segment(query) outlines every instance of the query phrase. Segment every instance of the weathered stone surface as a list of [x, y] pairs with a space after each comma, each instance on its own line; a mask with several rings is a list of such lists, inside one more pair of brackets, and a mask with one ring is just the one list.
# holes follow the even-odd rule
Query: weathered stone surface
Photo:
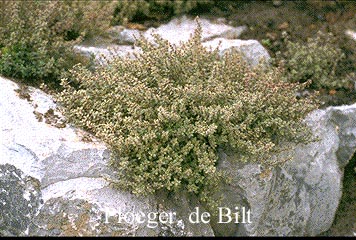
[[[151, 33], [159, 34], [163, 38], [167, 40], [173, 44], [178, 44], [181, 42], [187, 41], [194, 32], [197, 26], [195, 19], [190, 19], [185, 16], [180, 18], [176, 18], [172, 20], [168, 23], [161, 26], [157, 28], [151, 28], [147, 30], [144, 34], [145, 38], [152, 39]], [[206, 19], [200, 19], [200, 23], [202, 27], [202, 40], [205, 41], [215, 38], [223, 38], [234, 39], [239, 37], [246, 28], [245, 26], [238, 27], [234, 27], [221, 23], [213, 23]]]
[[[145, 31], [141, 31], [134, 29], [126, 29], [121, 26], [116, 26], [111, 28], [108, 33], [114, 44], [104, 44], [101, 46], [75, 46], [75, 50], [88, 57], [92, 55], [98, 64], [104, 64], [115, 56], [134, 58], [134, 52], [140, 53], [140, 47], [134, 47], [133, 45], [138, 38], [140, 38], [140, 33], [149, 40], [153, 40], [152, 34], [158, 34], [164, 39], [168, 40], [171, 44], [178, 44], [187, 41], [194, 32], [197, 27], [197, 22], [193, 19], [183, 16], [184, 17], [172, 19], [169, 23], [164, 24], [157, 28], [151, 28]], [[266, 49], [256, 40], [231, 40], [239, 37], [246, 28], [245, 26], [235, 27], [226, 24], [221, 21], [214, 23], [206, 19], [200, 19], [200, 23], [202, 27], [202, 40], [205, 46], [215, 48], [220, 40], [222, 43], [220, 54], [223, 55], [225, 51], [232, 48], [240, 51], [249, 63], [254, 66], [258, 63], [262, 56], [267, 62], [271, 59]]]
[[[183, 16], [178, 18], [175, 18], [166, 24], [161, 25], [157, 28], [150, 28], [146, 31], [142, 31], [135, 29], [126, 29], [122, 26], [116, 26], [112, 27], [108, 30], [108, 34], [110, 38], [116, 43], [121, 44], [135, 44], [136, 38], [140, 37], [141, 32], [145, 38], [152, 39], [152, 34], [154, 33], [159, 35], [163, 38], [169, 41], [173, 44], [178, 44], [181, 42], [187, 41], [194, 32], [197, 27], [197, 22], [192, 18], [188, 18], [187, 16]], [[215, 22], [203, 18], [199, 20], [202, 27], [202, 40], [207, 41], [216, 38], [236, 39], [248, 28], [245, 26], [234, 27], [226, 24], [224, 19], [219, 19]]]
[[161, 230], [160, 235], [163, 236], [215, 236], [209, 223], [191, 223], [189, 218], [191, 213], [195, 212], [195, 208], [198, 207], [202, 213], [206, 210], [202, 207], [195, 195], [184, 192], [177, 194], [168, 194], [163, 192], [156, 195], [156, 199], [158, 204], [158, 208], [159, 212], [173, 212], [180, 217], [175, 217], [173, 222], [168, 222], [164, 224], [160, 224], [160, 228]]
[[114, 26], [110, 28], [107, 32], [108, 35], [112, 42], [120, 45], [131, 45], [135, 43], [137, 38], [141, 37], [140, 36], [141, 31], [136, 29], [127, 29], [123, 26], [117, 25], [119, 26]]
[[125, 29], [120, 32], [118, 37], [117, 40], [120, 44], [134, 44], [136, 41], [136, 39], [140, 38], [140, 31], [135, 29]]
[[40, 205], [41, 199], [41, 191], [39, 187], [39, 183], [37, 179], [27, 176], [20, 170], [9, 164], [0, 165], [0, 236], [24, 236], [28, 234], [30, 224], [32, 219], [35, 215]]
[[94, 60], [98, 63], [103, 65], [117, 56], [123, 57], [134, 58], [134, 53], [139, 51], [140, 48], [128, 45], [116, 45], [110, 44], [112, 45], [104, 46], [84, 46], [78, 45], [74, 47], [74, 50], [87, 57], [94, 57]]
[[[325, 110], [317, 110], [310, 114], [306, 120], [319, 140], [306, 145], [294, 146], [289, 153], [283, 153], [280, 157], [292, 156], [292, 160], [287, 162], [283, 166], [274, 168], [270, 172], [255, 164], [238, 164], [235, 154], [221, 154], [220, 168], [229, 172], [233, 177], [232, 190], [236, 193], [226, 197], [223, 205], [232, 206], [245, 206], [251, 208], [252, 214], [252, 224], [241, 224], [242, 228], [235, 228], [235, 235], [242, 233], [249, 235], [270, 236], [281, 236], [302, 235], [315, 236], [329, 229], [333, 221], [342, 193], [342, 185], [343, 169], [356, 151], [356, 104], [350, 106], [330, 107]], [[214, 227], [215, 233], [219, 235], [225, 234]], [[240, 200], [236, 201], [237, 196]]]
[[203, 43], [203, 46], [214, 49], [219, 47], [219, 52], [221, 56], [227, 51], [235, 50], [241, 53], [245, 60], [252, 66], [256, 66], [262, 61], [268, 63], [271, 59], [267, 50], [256, 40], [233, 40], [221, 38], [215, 38], [215, 39]]
[[[219, 47], [219, 52], [222, 57], [227, 51], [234, 50], [240, 52], [246, 61], [252, 66], [258, 65], [261, 61], [266, 63], [270, 62], [271, 58], [267, 50], [256, 40], [240, 40], [236, 39], [234, 40], [222, 38], [216, 38], [209, 41], [203, 42], [203, 46], [209, 49], [214, 49]], [[99, 64], [105, 64], [109, 60], [116, 56], [134, 58], [134, 52], [139, 53], [141, 50], [141, 48], [132, 46], [122, 45], [111, 45], [107, 47], [81, 46], [77, 46], [74, 48], [85, 56], [89, 57], [92, 55]]]
[[[45, 202], [39, 213], [34, 220], [34, 227], [30, 234], [33, 235], [53, 235], [66, 236], [70, 235], [81, 236], [103, 235], [110, 236], [212, 236], [213, 232], [209, 224], [201, 224], [193, 225], [189, 222], [188, 217], [193, 206], [200, 206], [199, 202], [182, 193], [177, 197], [169, 197], [163, 193], [157, 197], [137, 197], [127, 192], [115, 190], [109, 187], [104, 179], [96, 178], [77, 178], [61, 182], [58, 182], [49, 186], [43, 190], [43, 198]], [[157, 219], [163, 212], [172, 214], [172, 221], [163, 224]], [[130, 214], [138, 215], [143, 222], [131, 221]]]
[[[71, 236], [155, 236], [159, 235], [159, 227], [148, 228], [147, 221], [141, 224], [136, 221], [127, 220], [119, 218], [120, 209], [122, 214], [131, 213], [137, 214], [141, 212], [145, 214], [156, 211], [156, 206], [152, 199], [148, 198], [138, 198], [128, 193], [122, 193], [107, 187], [104, 181], [89, 179], [80, 179], [71, 180], [62, 183], [58, 183], [44, 190], [45, 203], [34, 221], [36, 227], [29, 235], [38, 235], [43, 236], [48, 235]], [[91, 185], [88, 189], [87, 184]]]
[[[8, 163], [20, 169], [27, 175], [33, 176], [43, 183], [47, 184], [47, 179], [55, 176], [48, 176], [48, 173], [56, 174], [60, 164], [51, 159], [56, 158], [61, 161], [63, 169], [66, 165], [68, 173], [62, 173], [65, 178], [73, 178], [70, 174], [73, 170], [80, 175], [86, 176], [86, 172], [91, 170], [89, 166], [97, 166], [99, 163], [99, 156], [102, 161], [100, 162], [101, 166], [105, 166], [104, 152], [107, 151], [105, 145], [94, 138], [92, 142], [84, 142], [82, 140], [86, 134], [85, 132], [67, 125], [63, 128], [56, 127], [46, 121], [46, 112], [53, 111], [53, 114], [62, 119], [61, 113], [56, 110], [56, 105], [53, 101], [50, 96], [37, 89], [31, 88], [27, 90], [30, 96], [30, 101], [20, 98], [14, 90], [18, 89], [18, 85], [10, 80], [0, 78], [1, 91], [0, 98], [0, 109], [3, 114], [0, 123], [0, 128], [2, 132], [0, 143], [1, 164]], [[86, 164], [87, 168], [84, 167], [80, 156], [85, 157]], [[38, 118], [34, 112], [42, 116], [42, 120]]]
[[[3, 235], [34, 235], [49, 236], [56, 235], [63, 236], [106, 235], [110, 236], [117, 235], [124, 236], [128, 235], [143, 236], [172, 235], [191, 236], [214, 235], [209, 224], [190, 224], [187, 217], [191, 208], [190, 204], [199, 204], [197, 201], [190, 203], [188, 197], [183, 194], [176, 198], [165, 196], [159, 198], [151, 197], [137, 197], [130, 193], [113, 189], [108, 179], [115, 179], [115, 172], [108, 167], [109, 152], [105, 145], [94, 137], [83, 131], [68, 125], [59, 128], [47, 120], [50, 111], [52, 119], [62, 118], [50, 96], [37, 89], [31, 88], [21, 90], [23, 95], [27, 95], [26, 99], [20, 98], [16, 92], [18, 85], [8, 79], [0, 78], [0, 86], [2, 90], [0, 96], [0, 109], [3, 114], [0, 123], [0, 129], [2, 133], [0, 140], [0, 166], [7, 166], [4, 170], [0, 167], [0, 206], [16, 206], [9, 208], [5, 207], [3, 212], [8, 214], [0, 217], [0, 230]], [[159, 212], [158, 206], [161, 201], [166, 211], [178, 213], [169, 225], [159, 225], [153, 228], [148, 227], [147, 221], [141, 224], [131, 222], [122, 224], [118, 223], [120, 209], [124, 213], [128, 212], [145, 214]], [[22, 174], [26, 175], [36, 183], [36, 191], [31, 189], [23, 179]], [[43, 206], [37, 204], [42, 194]]]
[[352, 30], [349, 29], [345, 31], [345, 34], [351, 39], [356, 41], [356, 32]]

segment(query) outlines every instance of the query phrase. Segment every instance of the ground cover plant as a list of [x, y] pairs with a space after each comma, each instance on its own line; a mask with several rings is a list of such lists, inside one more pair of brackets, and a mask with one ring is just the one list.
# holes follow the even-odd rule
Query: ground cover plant
[[73, 52], [73, 46], [84, 38], [90, 37], [104, 32], [106, 28], [110, 26], [114, 8], [111, 2], [87, 1], [0, 1], [0, 73], [5, 76], [23, 80], [29, 84], [37, 86], [44, 82], [53, 85], [58, 86], [59, 81], [61, 74], [77, 63], [81, 62], [84, 63], [88, 61]]
[[297, 142], [308, 142], [307, 130], [302, 121], [306, 114], [316, 107], [312, 98], [297, 99], [295, 93], [304, 85], [284, 81], [282, 70], [277, 68], [267, 69], [261, 66], [252, 70], [237, 52], [227, 53], [223, 58], [219, 57], [218, 49], [210, 51], [201, 45], [201, 28], [199, 27], [189, 41], [179, 46], [173, 45], [156, 35], [153, 43], [143, 38], [138, 42], [143, 51], [133, 59], [117, 58], [104, 67], [92, 72], [79, 65], [75, 66], [71, 71], [71, 77], [63, 79], [62, 84], [64, 90], [57, 98], [65, 109], [65, 114], [71, 122], [92, 132], [107, 143], [112, 151], [112, 164], [119, 172], [118, 184], [136, 194], [151, 194], [161, 190], [176, 191], [184, 189], [199, 195], [202, 200], [208, 200], [210, 191], [226, 177], [216, 168], [218, 160], [218, 149], [231, 148], [240, 155], [240, 161], [253, 161], [268, 165], [277, 164], [269, 159], [269, 154], [278, 150], [279, 143], [286, 141]]
[[347, 81], [340, 79], [340, 76], [337, 76], [336, 71], [342, 59], [345, 57], [342, 51], [335, 43], [336, 39], [332, 34], [325, 34], [319, 31], [318, 34], [315, 38], [309, 38], [307, 42], [305, 43], [291, 41], [290, 39], [286, 39], [286, 50], [282, 59], [283, 64], [286, 69], [286, 76], [289, 82], [304, 82], [311, 81], [310, 88], [319, 89], [332, 89], [341, 88], [347, 86]]

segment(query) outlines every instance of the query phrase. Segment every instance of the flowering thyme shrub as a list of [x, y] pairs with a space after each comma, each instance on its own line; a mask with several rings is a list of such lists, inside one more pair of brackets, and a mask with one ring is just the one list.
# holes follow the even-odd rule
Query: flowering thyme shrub
[[335, 43], [336, 38], [329, 34], [324, 34], [319, 31], [317, 37], [308, 39], [307, 43], [300, 43], [287, 40], [286, 43], [287, 50], [284, 54], [284, 66], [286, 69], [286, 75], [288, 80], [292, 82], [298, 82], [302, 83], [307, 81], [311, 81], [310, 88], [320, 89], [321, 88], [329, 89], [338, 88], [345, 86], [345, 81], [339, 76], [337, 76], [336, 72], [341, 60], [345, 57], [342, 51]]
[[70, 79], [63, 79], [62, 84], [65, 90], [57, 97], [65, 108], [65, 114], [73, 123], [94, 133], [108, 144], [113, 152], [112, 165], [119, 170], [119, 184], [137, 194], [149, 194], [162, 189], [173, 191], [184, 189], [199, 194], [203, 200], [207, 199], [209, 191], [218, 185], [223, 178], [221, 173], [216, 168], [218, 159], [217, 154], [218, 148], [229, 148], [237, 152], [241, 157], [241, 161], [253, 161], [270, 164], [268, 154], [277, 150], [277, 144], [282, 141], [305, 141], [306, 136], [302, 134], [304, 126], [301, 122], [305, 115], [315, 107], [311, 99], [296, 99], [295, 94], [300, 85], [282, 81], [282, 74], [278, 68], [267, 71], [263, 68], [251, 70], [238, 53], [229, 53], [221, 59], [217, 49], [210, 51], [204, 48], [201, 43], [201, 28], [199, 27], [189, 41], [179, 46], [171, 45], [157, 35], [153, 44], [142, 38], [139, 44], [143, 51], [134, 59], [117, 58], [106, 67], [99, 69], [93, 73], [78, 65], [72, 70]]
[[73, 53], [72, 47], [75, 43], [80, 42], [81, 38], [88, 37], [100, 33], [109, 27], [112, 16], [114, 10], [113, 6], [116, 2], [82, 1], [0, 1], [0, 73], [6, 76], [12, 77], [24, 80], [34, 85], [38, 85], [44, 81], [51, 83], [59, 83], [59, 79], [62, 73], [77, 63], [86, 61]]

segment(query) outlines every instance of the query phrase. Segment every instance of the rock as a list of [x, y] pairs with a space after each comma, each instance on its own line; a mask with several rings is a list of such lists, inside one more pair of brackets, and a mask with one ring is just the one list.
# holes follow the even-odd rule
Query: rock
[[[236, 40], [221, 38], [216, 38], [213, 40], [203, 42], [203, 46], [214, 49], [214, 48], [218, 47], [221, 41], [220, 50], [221, 57], [225, 52], [233, 49], [241, 52], [244, 57], [248, 63], [252, 66], [256, 66], [260, 63], [261, 59], [265, 59], [263, 61], [267, 63], [271, 60], [270, 56], [267, 50], [256, 40]], [[141, 53], [141, 48], [132, 46], [124, 45], [112, 45], [104, 47], [85, 46], [75, 45], [75, 50], [88, 57], [92, 56], [98, 64], [105, 64], [116, 56], [134, 58], [136, 53]]]
[[136, 41], [136, 39], [140, 38], [140, 31], [135, 29], [125, 29], [119, 33], [118, 42], [121, 44], [134, 44]]
[[[168, 197], [164, 195], [159, 198], [155, 197], [137, 197], [127, 192], [119, 191], [110, 188], [103, 179], [77, 178], [50, 185], [43, 190], [43, 198], [45, 202], [39, 213], [34, 220], [34, 225], [37, 227], [29, 234], [43, 236], [50, 235], [69, 236], [67, 235], [84, 236], [197, 236], [213, 236], [213, 232], [209, 224], [202, 224], [194, 225], [189, 223], [188, 218], [192, 204], [200, 204], [196, 201], [193, 203], [188, 203], [188, 196], [181, 194], [177, 198]], [[166, 224], [160, 223], [158, 217], [163, 214], [172, 216]], [[140, 223], [136, 220], [131, 219], [132, 215], [140, 217], [144, 222]], [[163, 206], [160, 210], [160, 205]]]
[[[46, 124], [45, 121], [39, 122], [34, 113], [34, 109], [44, 116], [49, 109], [53, 109], [53, 113], [61, 117], [61, 113], [56, 110], [56, 105], [50, 96], [37, 89], [30, 87], [28, 91], [31, 96], [31, 101], [19, 98], [14, 90], [18, 88], [17, 84], [4, 78], [0, 78], [1, 91], [0, 98], [0, 108], [3, 113], [0, 124], [2, 135], [0, 139], [0, 147], [1, 157], [0, 164], [9, 164], [13, 165], [28, 175], [38, 179], [41, 183], [46, 185], [52, 183], [54, 179], [58, 179], [57, 172], [63, 174], [61, 180], [73, 177], [72, 173], [90, 177], [94, 168], [100, 168], [106, 165], [105, 161], [107, 149], [104, 144], [96, 140], [90, 143], [85, 143], [80, 140], [84, 132], [74, 128], [68, 125], [64, 128], [56, 128], [50, 124]], [[84, 157], [87, 165], [80, 161]], [[61, 164], [55, 160], [63, 160]]]
[[[180, 18], [176, 18], [172, 20], [168, 23], [161, 26], [157, 28], [151, 28], [146, 31], [143, 35], [148, 39], [152, 39], [151, 33], [154, 33], [159, 35], [173, 44], [178, 44], [181, 42], [187, 41], [194, 32], [197, 26], [197, 24], [195, 20], [187, 18], [188, 17], [184, 16]], [[246, 26], [237, 27], [233, 27], [222, 23], [213, 23], [206, 19], [200, 19], [200, 23], [202, 27], [202, 40], [205, 41], [215, 38], [219, 37], [232, 39], [237, 38], [246, 30]]]
[[[238, 157], [231, 153], [220, 153], [220, 159], [219, 168], [227, 171], [233, 176], [233, 182], [230, 189], [234, 192], [225, 197], [222, 205], [231, 206], [244, 206], [251, 209], [252, 224], [241, 224], [237, 226], [230, 225], [235, 235], [244, 234], [252, 236], [315, 236], [328, 230], [332, 224], [342, 193], [343, 169], [356, 151], [356, 104], [348, 106], [330, 107], [325, 110], [318, 110], [311, 113], [306, 120], [316, 136], [319, 140], [306, 145], [292, 146], [291, 151], [282, 153], [275, 157], [284, 158], [289, 156], [293, 158], [280, 167], [275, 167], [270, 171], [263, 169], [259, 164], [240, 164], [236, 161]], [[223, 234], [220, 229], [213, 225], [215, 233], [219, 236]]]
[[0, 165], [0, 236], [26, 236], [28, 233], [32, 218], [34, 217], [40, 205], [41, 199], [41, 193], [38, 180], [25, 175], [22, 171], [9, 164]]
[[[192, 197], [182, 193], [174, 198], [170, 196], [162, 195], [158, 197], [138, 197], [128, 192], [117, 190], [111, 187], [111, 179], [115, 179], [116, 174], [108, 165], [110, 153], [104, 144], [91, 135], [91, 142], [84, 142], [82, 139], [89, 134], [68, 124], [63, 128], [57, 128], [51, 124], [39, 120], [36, 116], [40, 113], [45, 119], [49, 112], [62, 117], [51, 97], [37, 89], [29, 87], [26, 91], [30, 98], [20, 98], [15, 91], [19, 87], [15, 83], [4, 78], [0, 78], [1, 93], [0, 98], [0, 109], [3, 114], [0, 124], [2, 135], [0, 142], [0, 197], [1, 213], [7, 213], [0, 215], [0, 235], [81, 236], [125, 236], [129, 235], [150, 236], [167, 235], [190, 236], [213, 235], [213, 231], [209, 224], [191, 224], [188, 219], [189, 211], [196, 206], [200, 206], [199, 202]], [[163, 206], [165, 212], [176, 213], [169, 224], [152, 227], [148, 227], [148, 216], [145, 223], [119, 221], [122, 214], [154, 214], [158, 212], [165, 214], [158, 208], [159, 204]], [[43, 205], [38, 204], [42, 199]]]
[[186, 192], [182, 192], [178, 194], [168, 194], [164, 192], [160, 192], [156, 197], [159, 206], [158, 208], [160, 212], [167, 212], [174, 211], [177, 215], [182, 217], [180, 218], [175, 218], [173, 222], [164, 224], [161, 225], [161, 236], [214, 236], [214, 233], [211, 228], [210, 224], [198, 223], [190, 223], [189, 218], [190, 214], [194, 212], [196, 207], [199, 207], [200, 211], [203, 212], [205, 211], [204, 207], [200, 204], [196, 196], [193, 195]]
[[262, 61], [268, 63], [271, 59], [269, 54], [267, 50], [256, 40], [230, 40], [222, 38], [216, 38], [216, 39], [209, 41], [203, 43], [203, 46], [214, 49], [219, 46], [220, 55], [222, 56], [226, 51], [236, 50], [236, 51], [240, 52], [247, 62], [252, 66], [258, 65]]
[[111, 38], [112, 42], [119, 44], [128, 45], [134, 44], [136, 40], [136, 38], [139, 38], [140, 36], [141, 31], [140, 31], [136, 29], [126, 29], [122, 26], [112, 26], [107, 32], [109, 37]]
[[[221, 39], [222, 43], [221, 50], [221, 55], [228, 49], [232, 48], [240, 50], [252, 66], [256, 65], [259, 61], [259, 57], [263, 57], [269, 61], [270, 57], [268, 53], [258, 41], [254, 40], [229, 40], [238, 38], [246, 28], [246, 26], [237, 27], [233, 27], [224, 23], [223, 19], [218, 19], [217, 23], [213, 23], [206, 19], [200, 19], [200, 23], [202, 27], [202, 40], [205, 46], [209, 46], [216, 47]], [[158, 34], [164, 39], [168, 40], [171, 44], [178, 44], [181, 42], [187, 41], [192, 35], [197, 27], [196, 21], [183, 16], [183, 17], [173, 19], [168, 23], [156, 28], [151, 28], [142, 33], [144, 37], [151, 41], [153, 40], [152, 34]], [[101, 64], [105, 64], [115, 56], [134, 58], [134, 53], [139, 53], [141, 48], [127, 45], [105, 44], [101, 46], [91, 46], [77, 45], [74, 49], [85, 56], [94, 58], [97, 63]], [[121, 26], [113, 26], [108, 32], [111, 39], [114, 39], [114, 42], [118, 44], [134, 44], [137, 38], [139, 38], [142, 31], [135, 29], [125, 29]]]
[[[214, 49], [214, 48], [218, 47], [221, 41], [220, 49], [219, 47], [221, 57], [226, 51], [234, 49], [234, 50], [240, 51], [248, 63], [252, 66], [256, 66], [260, 63], [261, 59], [265, 59], [263, 61], [267, 63], [271, 60], [270, 56], [267, 50], [256, 40], [236, 40], [221, 38], [216, 38], [209, 41], [203, 42], [203, 46]], [[116, 56], [132, 58], [135, 58], [135, 53], [141, 53], [141, 48], [132, 46], [124, 45], [112, 45], [104, 47], [84, 46], [76, 45], [75, 50], [88, 57], [92, 56], [98, 64], [105, 64]]]
[[134, 53], [140, 51], [140, 48], [132, 46], [126, 45], [114, 45], [95, 47], [97, 46], [87, 46], [75, 45], [74, 50], [87, 57], [93, 57], [96, 63], [103, 65], [117, 56], [122, 57], [135, 58]]
[[356, 32], [349, 29], [345, 31], [345, 34], [351, 39], [356, 41]]
[[140, 235], [151, 236], [158, 235], [156, 228], [149, 231], [144, 230], [146, 226], [142, 226], [133, 224], [128, 224], [124, 221], [120, 222], [118, 216], [107, 216], [105, 210], [100, 208], [96, 203], [92, 203], [82, 199], [51, 198], [46, 203], [37, 217], [35, 218], [34, 223], [39, 227], [29, 234], [39, 236], [131, 236]]

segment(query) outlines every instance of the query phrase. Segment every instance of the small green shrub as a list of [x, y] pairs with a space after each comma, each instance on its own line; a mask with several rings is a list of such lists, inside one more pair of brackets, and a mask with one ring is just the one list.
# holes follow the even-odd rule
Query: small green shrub
[[152, 19], [159, 20], [163, 20], [173, 16], [178, 15], [185, 13], [188, 13], [193, 10], [201, 8], [208, 8], [214, 5], [214, 0], [204, 0], [200, 1], [190, 0], [139, 0], [137, 1], [123, 0], [118, 2], [115, 15], [115, 22], [121, 24], [125, 24], [132, 20]]
[[25, 80], [30, 84], [34, 84], [46, 81], [59, 83], [59, 79], [62, 72], [70, 68], [76, 63], [85, 61], [73, 53], [72, 46], [83, 38], [98, 33], [99, 29], [105, 30], [105, 26], [109, 27], [111, 18], [110, 13], [105, 14], [101, 14], [109, 5], [98, 2], [76, 1], [0, 1], [0, 73], [7, 76]]
[[184, 189], [199, 194], [203, 200], [207, 200], [211, 189], [217, 186], [225, 177], [216, 169], [218, 158], [217, 154], [218, 148], [232, 149], [240, 155], [242, 161], [254, 161], [264, 164], [275, 164], [267, 158], [270, 153], [278, 150], [278, 143], [285, 141], [306, 142], [305, 128], [301, 121], [315, 106], [311, 99], [296, 99], [295, 92], [300, 88], [299, 84], [285, 82], [279, 69], [272, 69], [268, 71], [264, 68], [251, 70], [238, 53], [228, 53], [221, 60], [217, 49], [210, 51], [204, 48], [201, 43], [201, 27], [198, 27], [193, 37], [181, 46], [173, 46], [155, 34], [155, 44], [143, 39], [138, 43], [143, 52], [134, 59], [117, 58], [106, 67], [100, 68], [95, 72], [91, 72], [79, 65], [71, 69], [72, 79], [63, 79], [62, 83], [64, 90], [58, 97], [59, 102], [65, 107], [65, 114], [73, 123], [94, 133], [111, 147], [113, 153], [112, 164], [119, 172], [119, 184], [137, 194], [150, 194], [162, 189], [172, 191]]
[[283, 57], [283, 63], [286, 70], [287, 81], [305, 83], [303, 82], [311, 81], [310, 88], [319, 89], [323, 88], [328, 89], [333, 89], [342, 87], [344, 83], [339, 76], [336, 75], [336, 70], [340, 62], [344, 55], [341, 49], [336, 46], [334, 37], [330, 34], [324, 34], [319, 32], [316, 38], [312, 38], [308, 39], [307, 43], [303, 43], [293, 42], [289, 40], [286, 41], [286, 45], [287, 49]]
[[[89, 38], [104, 34], [105, 32], [110, 26], [113, 19], [114, 12], [118, 1], [106, 1], [74, 0], [58, 1], [55, 14], [56, 20], [55, 27], [57, 32], [64, 34], [66, 39], [69, 40], [75, 39], [80, 36], [85, 38]], [[53, 18], [51, 21], [53, 22]]]

